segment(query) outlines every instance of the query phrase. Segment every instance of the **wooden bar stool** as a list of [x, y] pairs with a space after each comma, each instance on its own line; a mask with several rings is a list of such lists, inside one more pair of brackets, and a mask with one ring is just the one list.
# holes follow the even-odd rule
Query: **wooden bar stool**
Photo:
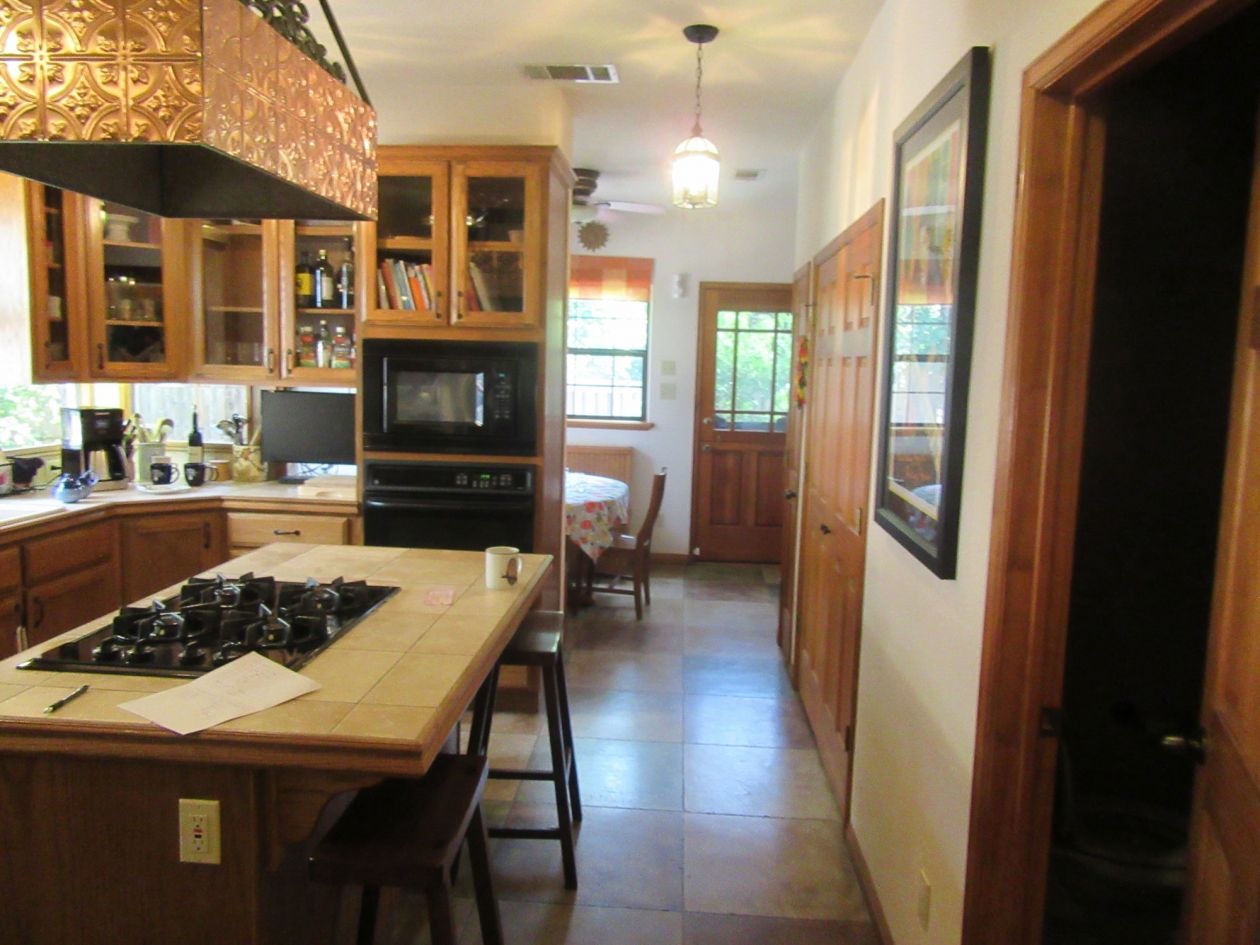
[[500, 666], [538, 666], [542, 674], [552, 766], [548, 770], [491, 768], [489, 778], [513, 780], [547, 780], [554, 784], [558, 824], [555, 828], [521, 828], [497, 827], [489, 829], [489, 836], [500, 838], [558, 839], [560, 843], [566, 888], [577, 889], [577, 875], [572, 824], [581, 820], [581, 805], [562, 652], [564, 614], [556, 612], [532, 611], [524, 620], [476, 697], [468, 749], [469, 754], [485, 756], [488, 750]]
[[391, 779], [362, 791], [311, 854], [308, 867], [312, 879], [339, 885], [363, 885], [357, 937], [358, 945], [373, 945], [380, 887], [387, 886], [423, 890], [428, 904], [433, 945], [455, 945], [456, 935], [451, 898], [451, 873], [462, 843], [467, 838], [484, 945], [503, 945], [498, 905], [493, 893], [486, 830], [480, 803], [489, 767], [484, 757], [440, 754], [422, 780]]

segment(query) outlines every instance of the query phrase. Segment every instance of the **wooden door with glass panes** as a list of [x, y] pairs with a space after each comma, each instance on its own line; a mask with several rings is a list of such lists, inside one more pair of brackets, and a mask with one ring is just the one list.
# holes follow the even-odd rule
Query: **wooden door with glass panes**
[[[355, 365], [359, 340], [357, 336], [356, 301], [362, 285], [358, 272], [354, 225], [343, 223], [298, 222], [282, 225], [280, 233], [280, 336], [283, 353], [281, 373], [283, 378], [305, 385], [355, 386]], [[309, 267], [309, 287], [298, 283], [299, 267]], [[318, 287], [321, 280], [328, 285], [323, 291]]]
[[93, 377], [138, 380], [176, 378], [184, 373], [186, 327], [188, 320], [185, 234], [190, 230], [184, 221], [168, 220], [112, 202], [86, 198], [82, 201], [85, 242], [89, 337], [89, 371]]
[[29, 180], [24, 183], [26, 193], [32, 339], [32, 379], [37, 382], [72, 379], [86, 375], [86, 335], [81, 247], [81, 198], [75, 194]]
[[542, 257], [544, 223], [541, 198], [546, 168], [536, 164], [505, 161], [454, 162], [451, 173], [451, 213], [452, 217], [451, 276], [455, 295], [451, 324], [481, 327], [522, 327], [540, 324], [543, 301], [539, 261]]
[[786, 284], [701, 284], [699, 353], [692, 509], [692, 552], [699, 560], [769, 562], [779, 561], [783, 519], [783, 469], [793, 361], [792, 287]]
[[452, 312], [449, 284], [449, 236], [451, 224], [449, 210], [449, 164], [443, 161], [400, 160], [382, 152], [379, 162], [379, 215], [374, 229], [368, 226], [363, 258], [371, 262], [360, 283], [367, 294], [364, 317], [367, 324], [441, 326], [448, 325]]
[[197, 378], [234, 383], [265, 383], [278, 377], [278, 333], [279, 294], [278, 221], [215, 221], [202, 221], [193, 236], [193, 292], [194, 314], [193, 373]]

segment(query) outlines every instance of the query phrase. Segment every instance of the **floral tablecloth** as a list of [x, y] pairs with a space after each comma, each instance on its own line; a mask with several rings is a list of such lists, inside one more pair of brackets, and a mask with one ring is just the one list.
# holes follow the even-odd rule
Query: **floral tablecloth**
[[613, 530], [628, 524], [629, 485], [618, 480], [576, 472], [565, 472], [565, 510], [566, 534], [594, 561], [613, 543]]

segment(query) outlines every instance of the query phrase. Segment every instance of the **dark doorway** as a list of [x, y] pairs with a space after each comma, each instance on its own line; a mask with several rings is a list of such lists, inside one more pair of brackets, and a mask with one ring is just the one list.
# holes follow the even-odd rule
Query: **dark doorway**
[[1045, 941], [1057, 945], [1158, 945], [1175, 942], [1185, 875], [1185, 853], [1195, 759], [1162, 743], [1165, 737], [1194, 734], [1198, 725], [1212, 589], [1260, 78], [1253, 51], [1260, 47], [1260, 9], [1253, 8], [1107, 96], [1107, 132], [1095, 305], [1065, 668], [1052, 850], [1046, 901]]

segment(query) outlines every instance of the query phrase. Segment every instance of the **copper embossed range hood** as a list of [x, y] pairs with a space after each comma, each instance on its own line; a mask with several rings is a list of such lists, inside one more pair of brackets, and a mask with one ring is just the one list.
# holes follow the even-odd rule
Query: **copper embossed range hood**
[[302, 52], [240, 0], [0, 0], [0, 169], [168, 217], [352, 219], [375, 219], [377, 206], [376, 117], [373, 108]]

